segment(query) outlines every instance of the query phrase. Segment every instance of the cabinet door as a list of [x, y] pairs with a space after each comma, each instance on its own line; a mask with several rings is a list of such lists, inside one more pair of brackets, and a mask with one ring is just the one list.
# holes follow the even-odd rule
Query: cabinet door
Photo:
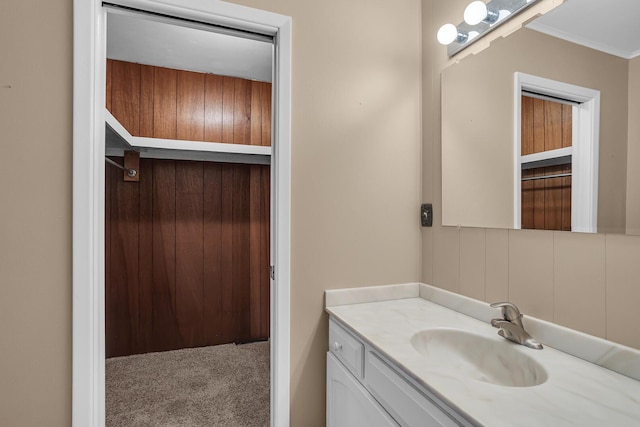
[[327, 427], [371, 427], [385, 426], [395, 427], [399, 426], [392, 419], [385, 410], [381, 408], [368, 392], [338, 360], [330, 351], [327, 355], [327, 394], [326, 398], [327, 422]]

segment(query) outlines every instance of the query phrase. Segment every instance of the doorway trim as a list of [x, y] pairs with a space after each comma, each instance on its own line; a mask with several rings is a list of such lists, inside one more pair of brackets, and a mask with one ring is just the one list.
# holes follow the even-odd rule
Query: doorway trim
[[[73, 293], [72, 426], [77, 427], [102, 427], [105, 423], [105, 381], [104, 210], [105, 101], [106, 13], [100, 0], [74, 0], [73, 131], [73, 230], [72, 269]], [[290, 237], [291, 105], [291, 17], [220, 1], [202, 0], [113, 0], [108, 3], [162, 14], [271, 35], [275, 38], [273, 121], [272, 174], [273, 180], [271, 264], [274, 268], [274, 277], [271, 281], [271, 426], [289, 426], [290, 380]]]
[[521, 102], [523, 90], [570, 101], [578, 104], [573, 107], [572, 139], [571, 156], [572, 160], [571, 231], [578, 232], [597, 233], [597, 227], [599, 159], [600, 99], [600, 91], [515, 71], [514, 76], [514, 229], [521, 229]]

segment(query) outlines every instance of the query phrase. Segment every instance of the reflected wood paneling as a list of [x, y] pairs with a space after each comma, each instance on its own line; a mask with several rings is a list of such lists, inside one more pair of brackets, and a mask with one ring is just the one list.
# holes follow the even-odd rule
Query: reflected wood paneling
[[105, 254], [107, 357], [269, 338], [269, 202], [270, 166], [146, 159], [140, 159], [140, 183], [123, 182], [120, 170], [108, 167], [106, 174], [106, 195]]
[[[571, 177], [561, 177], [522, 182], [521, 213], [521, 228], [526, 229], [558, 230], [571, 231]], [[571, 164], [549, 167], [537, 168], [522, 171], [522, 178], [567, 173], [571, 173]]]
[[132, 135], [139, 136], [186, 140], [271, 146], [271, 84], [243, 79], [138, 64], [107, 59], [107, 107]]
[[521, 103], [521, 154], [526, 155], [566, 147], [572, 146], [572, 106], [555, 102], [526, 96], [522, 96]]
[[563, 141], [562, 110], [562, 104], [555, 102], [547, 101], [543, 101], [544, 107], [544, 129], [545, 133], [544, 144], [544, 151], [558, 149], [563, 147]]
[[562, 104], [562, 147], [568, 147], [572, 146], [572, 111], [573, 107], [570, 105]]
[[[565, 104], [523, 96], [522, 101], [521, 132], [521, 154], [525, 155], [572, 146], [572, 107]], [[521, 225], [522, 229], [571, 230], [571, 176], [561, 178], [552, 178], [521, 182]], [[522, 178], [551, 175], [571, 172], [571, 164], [537, 168], [522, 171]]]

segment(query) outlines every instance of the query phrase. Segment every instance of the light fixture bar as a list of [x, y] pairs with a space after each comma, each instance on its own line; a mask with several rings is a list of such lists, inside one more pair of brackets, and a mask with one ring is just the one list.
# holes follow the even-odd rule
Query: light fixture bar
[[[456, 39], [447, 45], [447, 54], [451, 57], [492, 31], [501, 25], [539, 1], [540, 0], [491, 0], [486, 5], [487, 10], [492, 14], [488, 18], [474, 25], [470, 25], [463, 21], [456, 26], [458, 34], [466, 34], [473, 35], [464, 40]], [[498, 13], [498, 18], [495, 17], [495, 13]]]

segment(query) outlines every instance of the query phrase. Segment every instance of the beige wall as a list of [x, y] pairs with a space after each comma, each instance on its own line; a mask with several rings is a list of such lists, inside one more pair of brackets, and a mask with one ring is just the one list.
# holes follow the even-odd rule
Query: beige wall
[[[419, 222], [417, 216], [421, 186], [420, 1], [365, 0], [320, 2], [243, 0], [238, 3], [293, 16], [293, 35], [291, 362], [291, 426], [324, 426], [325, 353], [327, 349], [327, 319], [323, 311], [323, 290], [332, 288], [415, 281], [421, 276]], [[72, 0], [25, 2], [14, 0], [0, 8], [0, 124], [3, 149], [0, 186], [0, 271], [3, 279], [0, 288], [0, 426], [69, 426], [71, 413], [71, 304]]]
[[640, 236], [640, 119], [640, 56], [629, 61], [629, 101], [628, 120], [629, 124], [628, 145], [627, 174], [627, 189], [626, 216], [627, 224], [626, 233]]
[[[423, 62], [433, 67], [423, 67], [424, 94], [433, 94], [430, 98], [425, 97], [425, 111], [431, 109], [433, 113], [424, 117], [423, 164], [423, 200], [434, 202], [435, 222], [433, 229], [423, 229], [423, 281], [459, 293], [491, 302], [508, 299], [520, 306], [525, 313], [640, 349], [640, 337], [635, 326], [640, 323], [640, 313], [635, 306], [640, 297], [640, 287], [636, 286], [640, 271], [640, 237], [609, 234], [594, 235], [562, 232], [524, 231], [483, 228], [459, 228], [441, 226], [442, 181], [440, 123], [440, 73], [450, 62], [446, 56], [446, 48], [437, 45], [435, 34], [440, 25], [448, 21], [460, 22], [466, 0], [457, 0], [450, 2], [432, 2], [424, 0], [423, 5]], [[544, 0], [537, 5], [544, 6], [553, 0]]]
[[420, 56], [420, 1], [369, 0], [310, 2], [294, 0], [275, 0], [267, 3], [256, 0], [237, 0], [243, 4], [293, 16], [292, 188], [291, 371], [291, 426], [324, 426], [325, 354], [327, 350], [327, 318], [323, 311], [323, 293], [325, 289], [411, 281], [420, 278], [420, 236], [417, 215], [420, 192]]
[[70, 0], [31, 2], [3, 2], [0, 8], [0, 142], [3, 150], [0, 163], [0, 426], [70, 426], [71, 412], [71, 260], [72, 74], [72, 4]]
[[601, 94], [600, 123], [600, 146], [598, 230], [606, 232], [625, 232], [625, 210], [627, 155], [627, 99], [628, 65], [625, 59], [584, 47], [524, 28], [503, 39], [496, 40], [490, 48], [446, 68], [442, 73], [442, 137], [443, 223], [447, 225], [462, 225], [476, 227], [513, 228], [513, 208], [514, 72], [520, 72], [598, 90]]

